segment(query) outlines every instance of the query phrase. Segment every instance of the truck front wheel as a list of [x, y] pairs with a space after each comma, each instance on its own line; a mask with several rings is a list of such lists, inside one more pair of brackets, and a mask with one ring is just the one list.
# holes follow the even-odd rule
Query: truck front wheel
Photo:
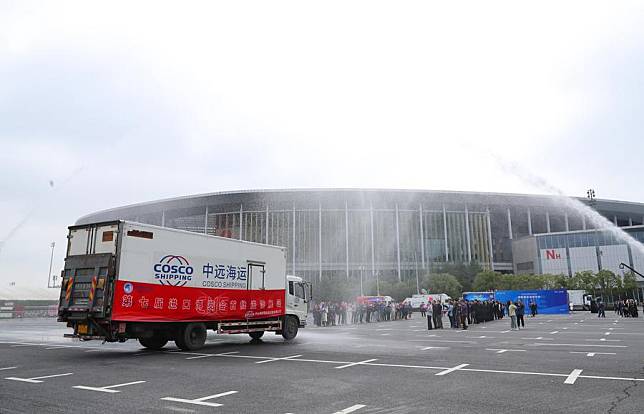
[[258, 340], [264, 335], [264, 331], [253, 331], [255, 332], [250, 332], [249, 335], [253, 340]]
[[141, 345], [146, 348], [154, 350], [158, 350], [162, 348], [167, 344], [168, 340], [165, 338], [158, 335], [153, 335], [152, 337], [146, 338], [140, 338], [138, 339]]
[[185, 351], [192, 351], [201, 348], [205, 343], [207, 333], [206, 326], [202, 323], [189, 323], [179, 330], [175, 339], [175, 344], [181, 349]]
[[285, 340], [292, 340], [297, 336], [299, 323], [296, 318], [291, 316], [285, 316], [282, 328], [282, 335]]

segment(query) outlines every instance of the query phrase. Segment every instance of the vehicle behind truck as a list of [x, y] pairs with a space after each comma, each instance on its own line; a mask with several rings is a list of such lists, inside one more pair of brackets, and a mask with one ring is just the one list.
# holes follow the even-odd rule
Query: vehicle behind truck
[[286, 248], [125, 221], [114, 221], [69, 227], [68, 242], [58, 312], [58, 321], [66, 323], [74, 332], [65, 336], [88, 340], [96, 339], [111, 342], [122, 342], [135, 338], [145, 347], [158, 350], [172, 340], [182, 350], [193, 350], [204, 346], [208, 328], [221, 334], [246, 333], [254, 339], [260, 339], [266, 331], [272, 331], [288, 340], [295, 338], [300, 328], [305, 326], [311, 295], [311, 286], [299, 277], [286, 274]]

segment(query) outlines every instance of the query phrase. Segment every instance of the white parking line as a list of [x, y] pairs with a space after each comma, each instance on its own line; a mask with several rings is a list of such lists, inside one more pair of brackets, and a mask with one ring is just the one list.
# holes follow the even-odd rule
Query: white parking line
[[230, 355], [239, 353], [239, 351], [231, 351], [229, 352], [214, 354], [203, 354], [191, 357], [187, 357], [186, 360], [198, 359], [212, 357]]
[[461, 364], [454, 367], [446, 369], [442, 371], [435, 374], [437, 376], [443, 376], [455, 371], [459, 370], [469, 365], [470, 364]]
[[293, 358], [297, 358], [303, 355], [292, 355], [294, 356], [281, 357], [268, 359], [260, 361], [257, 361], [256, 364], [258, 364], [270, 362], [286, 360]]
[[6, 367], [0, 368], [0, 371], [7, 370], [9, 370], [17, 368], [16, 366], [11, 366], [13, 367]]
[[550, 332], [550, 334], [556, 334], [560, 332], [558, 331], [554, 331]]
[[208, 400], [217, 398], [233, 394], [238, 393], [238, 391], [229, 391], [223, 393], [217, 394], [196, 399], [192, 400], [172, 397], [164, 397], [160, 399], [162, 400], [176, 402], [180, 402], [190, 404], [205, 406], [214, 407], [219, 407], [223, 404], [206, 402]]
[[340, 366], [334, 368], [338, 369], [342, 369], [358, 365], [360, 365], [375, 361], [378, 359], [369, 359], [367, 360], [362, 361], [358, 362], [355, 362], [347, 364]]
[[348, 414], [356, 411], [364, 407], [365, 407], [365, 405], [359, 404], [357, 404], [339, 411], [338, 411], [333, 414]]
[[497, 354], [501, 354], [507, 352], [526, 352], [526, 350], [516, 349], [487, 349], [485, 350], [492, 351], [496, 351]]
[[100, 387], [81, 386], [83, 385], [75, 386], [71, 387], [73, 388], [87, 390], [102, 392], [109, 393], [116, 393], [121, 392], [117, 390], [113, 390], [113, 388], [116, 388], [130, 385], [141, 384], [139, 383], [144, 383], [147, 381], [135, 381], [133, 382], [125, 383], [108, 386]]
[[529, 346], [569, 346], [590, 347], [601, 347], [622, 348], [626, 348], [629, 346], [621, 345], [613, 345], [591, 344], [571, 344], [563, 343], [565, 344], [549, 343], [536, 343]]
[[429, 347], [424, 347], [420, 349], [422, 350], [439, 349], [449, 349], [449, 347], [439, 347], [427, 346]]
[[409, 340], [412, 342], [425, 342], [430, 341], [437, 342], [456, 343], [462, 343], [475, 344], [478, 342], [472, 341], [468, 341], [450, 340], [430, 339], [421, 339], [417, 340]]
[[577, 379], [583, 371], [582, 369], [574, 369], [568, 376], [564, 382], [564, 384], [574, 384]]
[[612, 353], [596, 352], [584, 352], [576, 351], [572, 351], [569, 353], [580, 354], [584, 354], [589, 357], [593, 357], [596, 355], [616, 355], [616, 353]]
[[17, 381], [32, 383], [40, 383], [44, 382], [40, 380], [44, 379], [72, 375], [74, 374], [72, 373], [64, 373], [62, 374], [57, 374], [45, 376], [29, 378], [7, 377], [6, 380], [10, 380]]

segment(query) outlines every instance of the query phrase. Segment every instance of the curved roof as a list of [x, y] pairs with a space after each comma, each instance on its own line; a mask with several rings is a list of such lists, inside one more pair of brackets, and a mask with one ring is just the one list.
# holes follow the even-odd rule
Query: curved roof
[[[421, 201], [426, 202], [465, 204], [474, 204], [491, 206], [563, 208], [560, 202], [562, 196], [550, 195], [485, 192], [432, 190], [392, 189], [325, 188], [299, 189], [269, 189], [225, 191], [183, 196], [139, 203], [102, 210], [82, 216], [77, 221], [78, 225], [101, 219], [115, 219], [122, 215], [132, 215], [156, 213], [166, 210], [201, 207], [208, 205], [243, 203], [261, 201], [314, 203], [340, 201], [356, 202], [362, 204], [373, 202], [417, 203]], [[593, 202], [596, 210], [628, 214], [644, 215], [644, 203], [598, 199]], [[580, 201], [587, 203], [585, 198], [572, 197]]]

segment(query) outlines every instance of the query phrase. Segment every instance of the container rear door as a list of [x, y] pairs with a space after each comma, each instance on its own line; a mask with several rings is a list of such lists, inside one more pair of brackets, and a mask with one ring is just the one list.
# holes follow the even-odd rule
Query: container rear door
[[58, 314], [60, 320], [82, 320], [91, 317], [98, 319], [107, 318], [111, 310], [111, 299], [113, 281], [115, 274], [115, 269], [118, 233], [119, 223], [109, 223], [84, 226], [80, 228], [71, 228], [68, 238], [68, 249], [63, 272]]

